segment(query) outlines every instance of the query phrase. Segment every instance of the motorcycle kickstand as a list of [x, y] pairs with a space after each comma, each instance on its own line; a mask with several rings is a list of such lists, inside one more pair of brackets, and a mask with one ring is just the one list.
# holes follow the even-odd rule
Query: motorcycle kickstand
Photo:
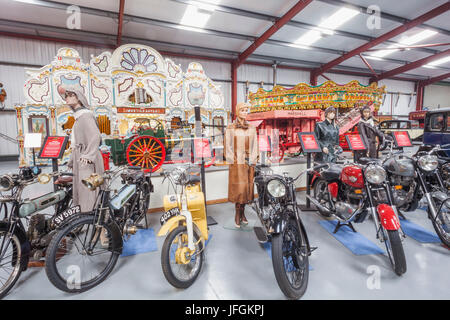
[[341, 223], [342, 222], [338, 220], [338, 222], [333, 232], [333, 233], [337, 233], [342, 226], [348, 226], [352, 231], [356, 233], [357, 232], [354, 228], [352, 223], [351, 222]]

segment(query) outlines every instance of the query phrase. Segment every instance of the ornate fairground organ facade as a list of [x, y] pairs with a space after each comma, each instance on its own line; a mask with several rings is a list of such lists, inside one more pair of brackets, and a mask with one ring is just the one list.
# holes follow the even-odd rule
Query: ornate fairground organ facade
[[309, 132], [314, 130], [315, 123], [324, 119], [324, 110], [331, 105], [338, 110], [338, 123], [341, 135], [353, 127], [360, 120], [359, 107], [370, 102], [374, 102], [374, 111], [378, 111], [386, 87], [378, 87], [376, 83], [366, 86], [354, 80], [344, 85], [338, 85], [332, 81], [328, 81], [318, 86], [311, 86], [305, 83], [301, 83], [292, 88], [285, 88], [277, 85], [269, 92], [261, 88], [254, 93], [249, 93], [249, 100], [251, 104], [250, 113], [247, 119], [268, 132], [274, 129], [278, 130], [279, 136], [280, 153], [288, 152], [293, 155], [301, 150], [297, 132]]
[[[164, 58], [154, 49], [145, 45], [127, 44], [116, 49], [113, 53], [105, 52], [91, 58], [89, 63], [84, 63], [76, 50], [69, 48], [61, 48], [51, 63], [39, 69], [26, 69], [28, 77], [24, 85], [25, 103], [17, 107], [18, 135], [20, 146], [20, 166], [29, 164], [32, 158], [30, 151], [24, 149], [24, 137], [26, 133], [40, 132], [44, 135], [69, 135], [74, 121], [73, 114], [57, 90], [60, 85], [73, 85], [81, 87], [97, 120], [101, 132], [106, 144], [112, 146], [113, 161], [122, 159], [125, 155], [114, 155], [126, 149], [114, 150], [118, 146], [134, 136], [144, 127], [145, 133], [158, 138], [166, 149], [170, 145], [171, 133], [183, 127], [188, 128], [195, 123], [194, 106], [201, 106], [201, 120], [203, 124], [226, 126], [230, 113], [224, 108], [224, 97], [220, 88], [207, 77], [201, 65], [195, 62], [190, 63], [186, 72], [182, 71], [180, 66], [175, 64], [171, 59]], [[64, 155], [63, 162], [70, 156], [70, 148]]]

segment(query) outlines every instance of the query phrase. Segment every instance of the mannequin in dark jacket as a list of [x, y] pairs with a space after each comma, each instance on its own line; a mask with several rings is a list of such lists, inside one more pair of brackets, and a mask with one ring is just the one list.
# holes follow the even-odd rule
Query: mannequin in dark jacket
[[384, 138], [383, 134], [376, 126], [373, 119], [371, 110], [370, 105], [366, 105], [360, 109], [361, 115], [361, 119], [358, 125], [358, 131], [368, 149], [359, 151], [355, 151], [355, 161], [358, 162], [360, 158], [365, 157], [374, 158], [378, 158], [377, 137], [379, 138], [379, 145], [383, 144]]
[[316, 153], [315, 161], [320, 162], [336, 162], [335, 147], [339, 145], [339, 128], [336, 124], [336, 109], [333, 107], [328, 107], [325, 111], [325, 120], [321, 122], [316, 123], [314, 131], [318, 140], [319, 145], [322, 151], [321, 153]]

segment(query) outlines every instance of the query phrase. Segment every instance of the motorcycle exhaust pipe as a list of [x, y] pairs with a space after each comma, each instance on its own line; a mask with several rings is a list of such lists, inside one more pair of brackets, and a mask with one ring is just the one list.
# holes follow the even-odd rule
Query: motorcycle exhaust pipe
[[306, 195], [306, 196], [315, 207], [328, 214], [331, 216], [332, 214], [334, 217], [334, 213], [327, 208], [322, 205], [314, 198], [309, 195]]

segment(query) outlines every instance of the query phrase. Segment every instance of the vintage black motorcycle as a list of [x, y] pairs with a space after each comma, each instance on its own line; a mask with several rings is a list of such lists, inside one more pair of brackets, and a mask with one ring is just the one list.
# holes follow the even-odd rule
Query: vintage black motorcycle
[[[441, 240], [446, 246], [450, 247], [450, 197], [448, 189], [449, 179], [444, 172], [448, 163], [439, 158], [438, 154], [442, 151], [450, 148], [450, 145], [420, 148], [413, 157], [400, 156], [394, 157], [386, 161], [387, 169], [391, 182], [394, 187], [395, 198], [400, 210], [407, 211], [415, 210], [418, 206], [422, 198], [425, 198], [428, 208], [428, 218], [430, 219], [437, 234]], [[412, 189], [412, 196], [405, 199], [399, 194], [405, 185], [405, 178], [409, 183], [407, 188]]]
[[[111, 171], [106, 171], [103, 175], [93, 174], [82, 182], [91, 190], [100, 189], [96, 204], [93, 211], [88, 214], [77, 215], [66, 223], [64, 217], [60, 219], [56, 233], [47, 249], [46, 268], [46, 273], [52, 284], [62, 291], [73, 293], [83, 292], [96, 286], [106, 279], [115, 266], [123, 248], [123, 238], [136, 233], [139, 228], [148, 228], [146, 215], [149, 207], [150, 195], [153, 190], [150, 173], [143, 172], [140, 167], [129, 167], [123, 166]], [[120, 175], [123, 187], [119, 191], [113, 192], [111, 184]], [[145, 219], [145, 227], [140, 223]]]
[[[25, 167], [17, 174], [9, 174], [0, 176], [0, 214], [2, 218], [0, 224], [0, 298], [4, 297], [14, 285], [20, 276], [29, 266], [43, 266], [47, 248], [56, 231], [54, 222], [54, 218], [67, 212], [72, 200], [72, 173], [59, 173], [43, 174], [38, 167]], [[54, 191], [33, 199], [21, 199], [24, 188], [38, 182], [44, 184], [50, 182], [53, 177], [58, 177], [55, 183], [56, 187]], [[54, 205], [54, 214], [37, 214], [41, 211]], [[26, 228], [23, 219], [27, 222], [28, 228]], [[4, 194], [10, 191], [9, 195]], [[71, 210], [76, 211], [76, 207]]]
[[271, 242], [272, 246], [272, 260], [275, 276], [279, 286], [284, 295], [290, 299], [299, 299], [306, 292], [309, 275], [309, 256], [312, 252], [305, 229], [301, 220], [299, 210], [297, 206], [294, 183], [303, 173], [294, 179], [285, 174], [281, 175], [274, 174], [272, 170], [268, 167], [263, 165], [256, 165], [254, 182], [256, 186], [258, 194], [258, 199], [255, 199], [252, 206], [260, 220], [262, 227], [255, 227], [254, 231], [259, 242], [262, 243]]

